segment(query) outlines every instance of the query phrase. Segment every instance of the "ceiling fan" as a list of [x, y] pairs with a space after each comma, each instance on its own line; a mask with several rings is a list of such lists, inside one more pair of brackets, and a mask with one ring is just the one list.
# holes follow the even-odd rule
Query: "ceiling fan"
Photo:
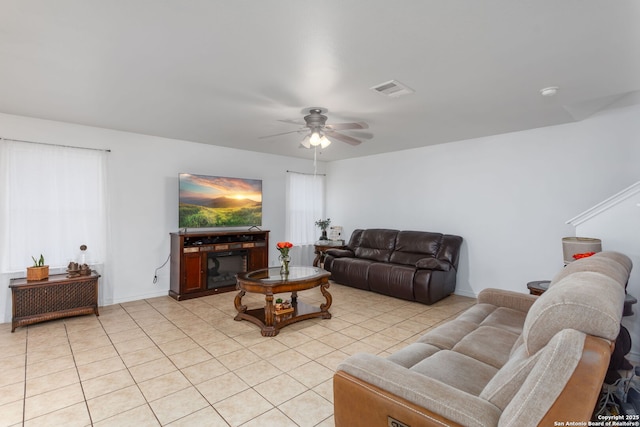
[[[304, 123], [293, 120], [279, 120], [286, 123], [290, 123], [303, 126], [301, 129], [277, 134], [259, 137], [260, 139], [269, 138], [294, 133], [308, 133], [301, 142], [301, 145], [306, 148], [318, 147], [325, 148], [332, 143], [328, 137], [347, 143], [354, 146], [359, 145], [362, 141], [354, 137], [337, 132], [338, 131], [367, 129], [368, 125], [363, 122], [325, 124], [328, 118], [325, 114], [328, 110], [317, 107], [308, 109], [308, 114], [304, 116]], [[361, 133], [357, 136], [366, 139], [372, 138], [372, 135], [368, 133]]]

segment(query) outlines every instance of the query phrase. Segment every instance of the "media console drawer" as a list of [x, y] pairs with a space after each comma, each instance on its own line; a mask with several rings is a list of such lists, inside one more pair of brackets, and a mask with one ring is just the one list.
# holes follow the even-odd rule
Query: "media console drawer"
[[27, 281], [26, 278], [12, 279], [9, 286], [12, 293], [12, 333], [17, 327], [60, 318], [94, 313], [98, 317], [98, 284], [99, 274], [92, 271], [91, 275], [68, 278], [66, 274], [52, 275], [47, 279], [39, 281]]

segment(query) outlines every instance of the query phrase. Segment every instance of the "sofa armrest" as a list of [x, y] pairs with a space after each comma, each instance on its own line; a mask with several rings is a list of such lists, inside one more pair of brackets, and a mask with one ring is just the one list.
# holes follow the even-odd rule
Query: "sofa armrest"
[[[417, 407], [424, 420], [446, 419], [462, 425], [471, 426], [497, 425], [501, 412], [497, 407], [485, 400], [422, 374], [410, 370], [388, 360], [371, 354], [358, 353], [342, 362], [338, 367], [334, 379], [334, 401], [336, 426], [359, 425], [387, 425], [386, 414], [390, 416], [404, 406], [403, 402], [407, 402], [411, 405]], [[371, 406], [377, 398], [376, 411]], [[348, 421], [359, 420], [355, 425]], [[384, 396], [382, 400], [379, 399], [381, 392]], [[431, 425], [423, 422], [418, 425]], [[385, 416], [384, 420], [378, 418]]]
[[326, 254], [334, 257], [335, 258], [352, 257], [356, 256], [352, 250], [348, 249], [339, 249], [335, 248], [333, 249], [329, 249], [325, 251]]
[[432, 257], [426, 257], [418, 260], [415, 264], [416, 268], [421, 269], [425, 269], [443, 271], [448, 271], [453, 267], [449, 262]]
[[486, 303], [501, 307], [509, 308], [527, 313], [531, 306], [536, 300], [539, 297], [532, 295], [512, 291], [490, 288], [486, 288], [479, 293], [477, 300], [478, 303]]

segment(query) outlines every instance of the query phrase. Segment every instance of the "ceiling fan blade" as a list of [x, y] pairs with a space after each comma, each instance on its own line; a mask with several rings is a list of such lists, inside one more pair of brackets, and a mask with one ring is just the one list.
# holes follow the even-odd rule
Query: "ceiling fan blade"
[[352, 131], [349, 135], [359, 139], [371, 139], [375, 136], [373, 134], [369, 132], [357, 131]]
[[368, 128], [368, 124], [364, 122], [356, 122], [352, 123], [341, 123], [326, 125], [325, 127], [330, 129], [333, 130], [339, 130], [360, 129], [366, 129]]
[[304, 129], [300, 129], [292, 131], [291, 131], [275, 134], [263, 136], [258, 137], [258, 139], [265, 139], [274, 137], [279, 136], [285, 135], [293, 133], [299, 133], [305, 131]]
[[325, 130], [325, 134], [328, 136], [349, 144], [354, 146], [358, 145], [362, 142], [361, 141], [355, 138], [329, 130]]
[[293, 124], [301, 126], [305, 126], [307, 124], [303, 121], [290, 119], [281, 119], [277, 121], [279, 121], [285, 123]]

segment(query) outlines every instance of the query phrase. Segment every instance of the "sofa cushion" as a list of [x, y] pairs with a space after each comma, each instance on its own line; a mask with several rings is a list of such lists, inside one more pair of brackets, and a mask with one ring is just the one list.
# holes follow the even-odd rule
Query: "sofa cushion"
[[482, 321], [481, 326], [492, 326], [512, 333], [517, 336], [521, 334], [524, 322], [526, 318], [526, 313], [506, 307], [498, 307]]
[[[617, 254], [621, 257], [617, 257], [612, 253], [604, 253], [605, 255], [596, 256], [597, 254], [587, 258], [580, 259], [569, 264], [553, 277], [549, 285], [551, 287], [564, 278], [573, 273], [583, 271], [589, 271], [601, 273], [616, 280], [621, 286], [625, 287], [631, 268], [627, 268], [622, 257], [627, 258], [625, 255]], [[609, 259], [607, 254], [614, 257]]]
[[462, 391], [478, 396], [498, 371], [498, 369], [466, 355], [453, 351], [445, 350], [441, 350], [410, 368], [410, 370], [440, 381]]
[[451, 349], [464, 337], [479, 327], [477, 323], [463, 320], [455, 319], [437, 327], [428, 332], [418, 339], [418, 342], [432, 345], [442, 349]]
[[601, 273], [584, 271], [571, 274], [558, 282], [536, 300], [531, 307], [524, 323], [523, 332], [524, 343], [528, 354], [535, 354], [540, 348], [544, 347], [555, 334], [564, 329], [575, 329], [584, 333], [614, 341], [618, 335], [624, 300], [624, 289], [617, 281]]
[[350, 286], [361, 289], [369, 290], [368, 279], [368, 270], [373, 261], [364, 259], [352, 258], [336, 258], [332, 260], [331, 269], [331, 275], [332, 279], [339, 283], [349, 283]]
[[598, 258], [603, 258], [610, 259], [617, 262], [623, 266], [629, 274], [631, 272], [633, 265], [632, 260], [626, 255], [618, 252], [612, 251], [606, 251], [604, 252], [599, 252], [593, 255], [593, 257]]
[[428, 344], [418, 342], [414, 342], [388, 356], [387, 360], [391, 361], [406, 368], [410, 368], [426, 358], [441, 350], [438, 347]]
[[474, 359], [499, 369], [509, 360], [510, 351], [520, 335], [498, 327], [490, 326], [481, 326], [466, 336], [453, 347], [452, 351], [466, 355]]
[[398, 231], [396, 230], [378, 229], [367, 229], [362, 232], [358, 246], [354, 250], [356, 257], [366, 259], [382, 262], [389, 262], [392, 253], [395, 247], [395, 242]]
[[409, 265], [415, 265], [418, 260], [426, 257], [431, 258], [435, 257], [439, 248], [442, 238], [442, 234], [438, 233], [415, 231], [400, 231], [397, 235], [395, 245], [395, 249], [390, 259], [390, 262]]
[[372, 263], [368, 272], [368, 282], [370, 290], [386, 295], [392, 296], [408, 300], [414, 300], [413, 284], [415, 268], [407, 266], [387, 263]]

